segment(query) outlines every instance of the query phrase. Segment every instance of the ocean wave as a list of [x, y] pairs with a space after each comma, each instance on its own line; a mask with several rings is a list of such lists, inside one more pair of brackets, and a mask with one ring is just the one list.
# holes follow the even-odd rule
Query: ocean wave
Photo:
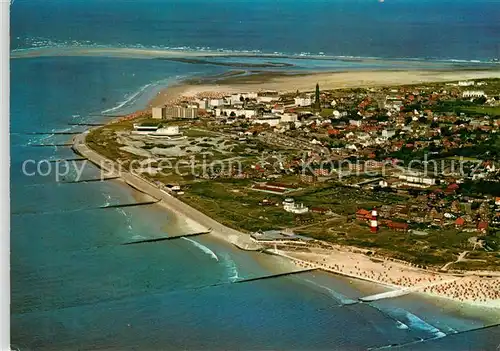
[[219, 261], [219, 259], [215, 253], [207, 247], [194, 240], [184, 237], [181, 238], [190, 242], [195, 246], [201, 250], [205, 253], [209, 255], [216, 260]]
[[125, 100], [118, 103], [118, 105], [102, 111], [100, 113], [104, 115], [117, 111], [123, 108], [129, 108], [135, 104], [144, 94], [155, 91], [156, 88], [158, 91], [162, 88], [164, 88], [174, 83], [182, 80], [188, 78], [188, 75], [177, 75], [177, 76], [156, 81], [151, 82], [141, 87], [130, 95], [125, 95]]
[[125, 217], [125, 223], [127, 227], [127, 230], [128, 234], [132, 239], [137, 240], [145, 239], [147, 238], [139, 234], [135, 233], [132, 223], [132, 220], [131, 215], [126, 212], [125, 212], [123, 208], [119, 207], [115, 210]]
[[120, 109], [133, 102], [136, 98], [140, 96], [140, 94], [144, 92], [145, 90], [153, 85], [153, 83], [150, 83], [145, 85], [138, 90], [125, 100], [121, 102], [116, 106], [103, 111], [100, 113], [104, 114], [116, 111]]
[[409, 329], [408, 325], [407, 325], [404, 323], [398, 320], [396, 322], [396, 327], [399, 329], [405, 330]]
[[242, 279], [243, 278], [239, 276], [239, 273], [237, 267], [235, 263], [230, 257], [231, 256], [227, 253], [226, 252], [223, 256], [224, 267], [229, 274], [229, 280], [230, 282], [234, 282], [240, 279]]
[[329, 295], [339, 302], [343, 305], [347, 305], [352, 304], [358, 302], [354, 300], [349, 298], [342, 294], [330, 288], [317, 283], [311, 280], [307, 279], [302, 279], [305, 281], [327, 291]]
[[377, 60], [427, 62], [465, 63], [469, 64], [486, 63], [492, 64], [497, 63], [489, 59], [476, 59], [454, 58], [432, 57], [404, 57], [382, 56], [370, 56], [348, 55], [329, 54], [322, 51], [318, 53], [304, 52], [285, 52], [271, 51], [267, 52], [259, 49], [240, 49], [214, 48], [207, 46], [179, 46], [157, 45], [144, 45], [140, 43], [134, 44], [117, 43], [112, 45], [93, 42], [86, 40], [81, 41], [71, 40], [57, 40], [48, 38], [32, 37], [22, 39], [22, 46], [11, 50], [11, 53], [21, 53], [24, 51], [29, 52], [39, 49], [69, 49], [73, 48], [106, 49], [110, 50], [117, 49], [136, 49], [162, 51], [160, 50], [191, 53], [198, 52], [210, 54], [210, 52], [219, 54], [221, 53], [238, 56], [243, 54], [256, 56], [265, 55], [272, 55], [278, 57], [284, 57], [299, 58], [343, 60], [347, 59], [362, 60]]
[[417, 316], [409, 312], [406, 312], [406, 317], [408, 321], [409, 327], [427, 332], [431, 334], [435, 337], [437, 338], [441, 338], [446, 336], [446, 333], [442, 332], [441, 330], [430, 324], [426, 322]]

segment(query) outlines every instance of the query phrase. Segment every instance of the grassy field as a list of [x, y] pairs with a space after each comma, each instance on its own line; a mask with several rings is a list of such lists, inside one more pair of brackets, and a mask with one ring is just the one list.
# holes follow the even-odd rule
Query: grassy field
[[455, 261], [460, 252], [468, 249], [467, 242], [468, 238], [475, 234], [459, 232], [453, 229], [448, 230], [432, 231], [426, 236], [417, 236], [409, 233], [393, 231], [383, 227], [375, 234], [371, 232], [367, 224], [363, 224], [357, 221], [349, 221], [344, 220], [336, 223], [331, 223], [329, 227], [322, 225], [312, 226], [297, 232], [298, 233], [318, 239], [334, 243], [359, 247], [376, 250], [380, 254], [421, 265], [439, 267], [448, 262]]
[[465, 107], [460, 109], [461, 112], [469, 113], [474, 114], [481, 114], [488, 115], [492, 117], [496, 117], [500, 116], [500, 106], [491, 107], [489, 106], [475, 106], [471, 107]]
[[372, 193], [361, 189], [348, 187], [331, 183], [327, 183], [314, 186], [310, 186], [294, 195], [296, 201], [301, 202], [311, 207], [325, 207], [330, 209], [334, 212], [340, 214], [353, 214], [358, 208], [369, 208], [377, 206], [405, 201], [405, 198], [394, 194], [386, 193]]
[[133, 129], [133, 122], [129, 121], [123, 121], [92, 130], [86, 137], [86, 142], [90, 148], [109, 159], [114, 160], [128, 160], [139, 159], [141, 158], [132, 154], [119, 150], [122, 145], [117, 142], [115, 136], [115, 131], [125, 131]]
[[[294, 218], [292, 214], [283, 211], [281, 204], [282, 197], [253, 190], [250, 189], [252, 182], [247, 180], [229, 180], [207, 181], [196, 181], [189, 184], [185, 195], [182, 196], [182, 200], [222, 223], [236, 229], [242, 229], [249, 232], [253, 232], [259, 230], [266, 230], [283, 228], [293, 226]], [[263, 199], [267, 199], [276, 202], [280, 206], [260, 206], [259, 204]]]

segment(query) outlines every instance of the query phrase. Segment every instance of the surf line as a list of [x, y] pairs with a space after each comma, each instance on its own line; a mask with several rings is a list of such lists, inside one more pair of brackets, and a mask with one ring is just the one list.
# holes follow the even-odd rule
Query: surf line
[[123, 101], [116, 106], [105, 110], [101, 112], [101, 114], [105, 114], [118, 110], [131, 102], [148, 88], [153, 85], [153, 83], [149, 83], [140, 88], [139, 90], [134, 93], [124, 101]]
[[181, 237], [181, 238], [190, 242], [205, 253], [209, 255], [216, 260], [219, 261], [219, 260], [216, 254], [211, 250], [207, 247], [201, 244], [196, 241], [185, 237]]

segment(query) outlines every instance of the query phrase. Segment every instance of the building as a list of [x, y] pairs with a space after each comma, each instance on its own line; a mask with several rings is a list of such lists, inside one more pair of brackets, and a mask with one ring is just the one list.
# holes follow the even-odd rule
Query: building
[[397, 133], [393, 130], [388, 130], [384, 129], [382, 132], [382, 137], [388, 139], [394, 136]]
[[312, 100], [310, 96], [304, 97], [306, 96], [301, 96], [303, 97], [295, 97], [294, 100], [296, 106], [301, 107], [311, 106], [312, 102]]
[[209, 103], [208, 99], [204, 98], [205, 99], [196, 99], [195, 101], [200, 109], [207, 110], [209, 107]]
[[296, 214], [304, 214], [306, 213], [310, 210], [302, 204], [298, 205], [295, 202], [293, 198], [286, 198], [283, 202], [283, 207], [286, 212], [288, 212]]
[[410, 185], [419, 184], [429, 186], [435, 185], [436, 183], [436, 179], [424, 176], [420, 174], [416, 173], [410, 173], [399, 175], [399, 179], [405, 181]]
[[483, 221], [479, 221], [477, 225], [477, 231], [479, 231], [481, 233], [486, 233], [488, 229], [488, 222]]
[[486, 96], [484, 91], [465, 91], [462, 93], [462, 97], [465, 98], [476, 98]]
[[211, 99], [208, 104], [210, 108], [220, 107], [226, 105], [226, 103], [225, 99], [221, 98], [217, 99]]
[[311, 210], [311, 212], [320, 214], [324, 215], [330, 213], [328, 212], [332, 212], [329, 209], [320, 207], [312, 207]]
[[179, 126], [168, 126], [166, 127], [157, 129], [154, 134], [151, 135], [155, 136], [177, 136], [181, 135], [181, 134], [179, 130]]
[[155, 119], [162, 119], [166, 118], [166, 110], [164, 106], [160, 106], [162, 107], [153, 107], [152, 110], [152, 118]]
[[254, 92], [249, 92], [247, 93], [242, 93], [241, 96], [245, 99], [253, 100], [257, 99], [258, 95], [258, 93]]
[[407, 232], [409, 227], [408, 223], [398, 222], [388, 221], [387, 226], [391, 229], [395, 231], [398, 231]]
[[187, 106], [178, 105], [174, 106], [169, 106], [165, 108], [165, 117], [163, 118], [172, 119], [179, 119], [186, 118], [190, 119], [197, 118], [198, 116], [198, 108], [193, 106]]
[[281, 118], [281, 122], [285, 123], [292, 122], [297, 122], [298, 120], [298, 115], [295, 113], [285, 113], [280, 116]]
[[458, 86], [462, 86], [463, 87], [468, 86], [472, 86], [476, 83], [473, 81], [459, 81], [458, 84]]
[[251, 118], [256, 116], [256, 111], [252, 109], [248, 109], [226, 108], [217, 108], [216, 107], [215, 112], [216, 117], [226, 117], [233, 116], [238, 117], [243, 116], [246, 118]]
[[316, 174], [309, 172], [303, 172], [300, 176], [300, 181], [304, 183], [314, 183], [318, 181], [318, 178]]
[[258, 93], [257, 99], [256, 99], [258, 103], [270, 103], [274, 101], [278, 101], [280, 97], [278, 92], [261, 92], [263, 93]]
[[135, 131], [138, 133], [145, 134], [152, 132], [156, 132], [161, 126], [161, 124], [152, 125], [148, 125], [134, 124], [133, 126]]
[[371, 220], [371, 212], [365, 209], [358, 209], [360, 210], [356, 211], [356, 219], [360, 221], [365, 222]]
[[277, 116], [273, 115], [264, 115], [264, 116], [254, 119], [253, 122], [255, 124], [268, 124], [272, 127], [276, 126], [281, 122], [281, 118]]

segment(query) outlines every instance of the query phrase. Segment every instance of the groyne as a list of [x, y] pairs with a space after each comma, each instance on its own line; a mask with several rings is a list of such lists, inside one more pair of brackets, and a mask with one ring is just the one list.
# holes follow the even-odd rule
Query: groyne
[[301, 269], [289, 272], [280, 273], [266, 276], [257, 277], [245, 279], [237, 280], [233, 283], [244, 283], [262, 280], [277, 278], [292, 275], [308, 272], [314, 271], [318, 269], [319, 268], [307, 268], [305, 269]]
[[190, 233], [188, 234], [173, 236], [164, 237], [147, 239], [123, 243], [122, 245], [133, 245], [138, 244], [151, 243], [165, 241], [174, 240], [183, 238], [188, 237], [198, 236], [208, 234], [210, 233], [210, 231], [206, 231], [204, 232]]
[[160, 189], [154, 184], [136, 174], [131, 173], [124, 170], [118, 172], [115, 167], [115, 163], [91, 149], [85, 142], [87, 132], [74, 136], [72, 149], [80, 155], [107, 172], [107, 176], [112, 177], [119, 177], [126, 183], [138, 191], [149, 195], [154, 198], [159, 200], [159, 204], [163, 205], [181, 217], [186, 217], [206, 228], [211, 228], [211, 235], [228, 242], [243, 250], [259, 250], [263, 247], [256, 242], [247, 234], [228, 227], [216, 221], [210, 217], [197, 210], [170, 194]]

